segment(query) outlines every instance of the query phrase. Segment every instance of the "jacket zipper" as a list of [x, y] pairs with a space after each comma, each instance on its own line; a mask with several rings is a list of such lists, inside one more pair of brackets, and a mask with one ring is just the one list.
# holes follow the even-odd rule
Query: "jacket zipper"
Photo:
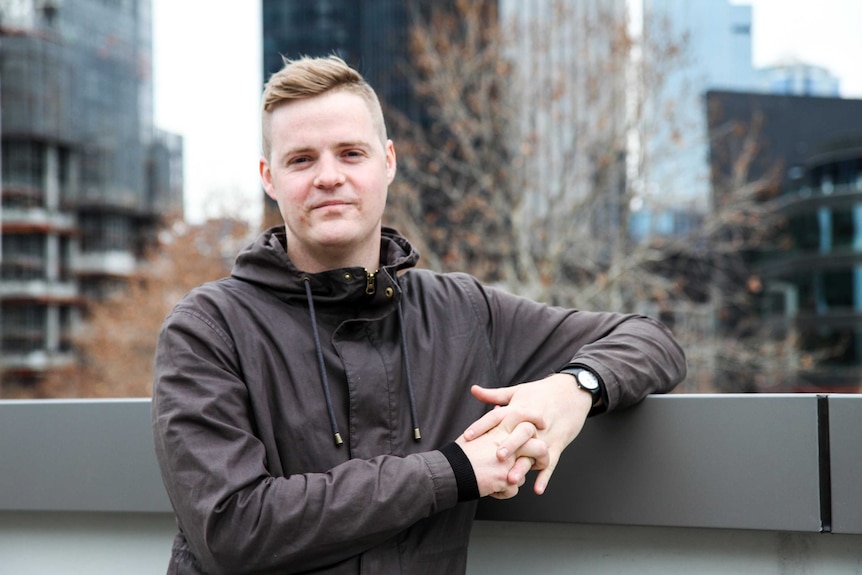
[[375, 284], [375, 280], [376, 272], [369, 272], [366, 268], [366, 288], [365, 293], [368, 295], [372, 295], [376, 292]]

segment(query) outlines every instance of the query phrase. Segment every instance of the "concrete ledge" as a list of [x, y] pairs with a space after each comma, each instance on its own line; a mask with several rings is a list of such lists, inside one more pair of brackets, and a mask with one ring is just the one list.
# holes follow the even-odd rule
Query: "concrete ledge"
[[65, 511], [168, 512], [172, 510], [163, 486], [154, 453], [150, 425], [150, 401], [146, 399], [107, 400], [0, 401], [0, 460], [4, 469], [0, 476], [0, 510], [17, 511]]
[[[857, 440], [862, 434], [862, 396], [831, 396], [822, 401], [816, 395], [671, 395], [650, 397], [632, 410], [591, 419], [580, 437], [567, 451], [545, 496], [537, 497], [525, 489], [519, 497], [505, 502], [486, 500], [480, 505], [479, 518], [488, 520], [675, 527], [701, 527], [817, 533], [827, 527], [835, 533], [862, 534], [862, 501], [855, 494], [862, 479]], [[171, 509], [162, 486], [152, 449], [149, 400], [0, 401], [0, 511], [54, 511], [168, 513]], [[828, 422], [818, 416], [818, 402], [828, 401]], [[830, 443], [826, 459], [820, 446], [825, 432]]]

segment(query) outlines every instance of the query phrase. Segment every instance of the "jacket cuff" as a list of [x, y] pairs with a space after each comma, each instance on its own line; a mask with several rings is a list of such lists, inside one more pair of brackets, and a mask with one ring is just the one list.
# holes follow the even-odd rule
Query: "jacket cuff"
[[446, 458], [452, 468], [456, 481], [459, 502], [475, 500], [480, 498], [478, 483], [471, 463], [466, 455], [457, 443], [451, 442], [440, 449], [440, 451]]

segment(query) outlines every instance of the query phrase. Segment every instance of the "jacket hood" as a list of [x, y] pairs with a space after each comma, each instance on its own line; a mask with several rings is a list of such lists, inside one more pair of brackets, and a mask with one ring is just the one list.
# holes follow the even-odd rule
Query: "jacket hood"
[[[287, 240], [284, 226], [276, 226], [261, 233], [255, 241], [239, 253], [231, 273], [232, 277], [264, 287], [282, 299], [289, 300], [297, 298], [306, 301], [305, 280], [309, 281], [316, 301], [323, 305], [365, 297], [366, 273], [379, 271], [356, 267], [341, 268], [313, 274], [298, 269], [287, 256]], [[394, 229], [383, 227], [381, 237], [381, 260], [379, 270], [388, 272], [394, 279], [398, 271], [414, 267], [419, 258], [419, 254], [406, 238]]]

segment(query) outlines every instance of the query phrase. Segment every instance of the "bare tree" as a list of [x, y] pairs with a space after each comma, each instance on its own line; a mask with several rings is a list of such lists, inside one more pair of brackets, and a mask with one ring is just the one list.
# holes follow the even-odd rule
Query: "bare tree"
[[[517, 5], [517, 15], [499, 12], [498, 2], [455, 0], [453, 10], [415, 10], [411, 42], [413, 85], [428, 112], [419, 122], [395, 116], [401, 178], [390, 197], [392, 222], [419, 244], [430, 267], [441, 270], [467, 270], [483, 280], [543, 301], [585, 309], [608, 309], [657, 315], [670, 324], [688, 351], [690, 375], [682, 390], [734, 389], [734, 384], [713, 381], [717, 363], [730, 356], [739, 358], [740, 345], [757, 357], [784, 357], [784, 349], [751, 348], [757, 329], [742, 322], [722, 324], [721, 314], [732, 308], [748, 313], [757, 294], [744, 256], [777, 230], [768, 198], [776, 189], [775, 171], [751, 177], [757, 139], [756, 125], [733, 151], [735, 164], [731, 181], [721, 183], [712, 205], [690, 214], [693, 224], [688, 233], [634, 241], [628, 230], [632, 207], [644, 203], [655, 209], [664, 198], [646, 193], [651, 171], [665, 155], [686, 146], [684, 126], [673, 126], [677, 94], [667, 94], [663, 83], [685, 61], [685, 38], [638, 34], [621, 3], [552, 1]], [[650, 145], [663, 132], [665, 146]]]

